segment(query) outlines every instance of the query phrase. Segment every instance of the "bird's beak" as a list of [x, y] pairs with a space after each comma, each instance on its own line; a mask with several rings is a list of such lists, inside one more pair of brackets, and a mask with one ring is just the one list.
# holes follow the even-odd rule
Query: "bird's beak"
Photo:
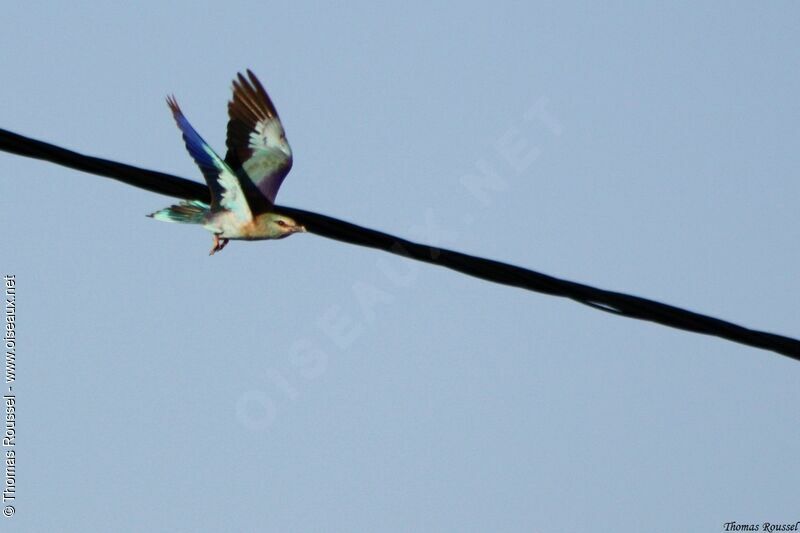
[[307, 232], [307, 230], [305, 226], [303, 225], [297, 225], [299, 226], [295, 226], [295, 232]]

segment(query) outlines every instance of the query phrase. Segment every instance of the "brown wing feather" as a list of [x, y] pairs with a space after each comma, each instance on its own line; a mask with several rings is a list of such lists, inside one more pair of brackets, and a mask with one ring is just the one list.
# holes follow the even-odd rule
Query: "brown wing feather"
[[248, 68], [247, 72], [250, 82], [240, 73], [236, 75], [238, 79], [233, 81], [233, 97], [229, 103], [228, 108], [229, 115], [228, 132], [226, 144], [228, 151], [226, 155], [226, 161], [235, 169], [252, 156], [252, 150], [249, 145], [250, 135], [260, 120], [279, 119], [277, 112], [269, 96], [255, 75]]
[[229, 114], [226, 162], [236, 173], [250, 205], [258, 212], [271, 210], [279, 187], [292, 166], [292, 155], [279, 116], [268, 94], [252, 71], [247, 70], [247, 78], [239, 73], [233, 83], [233, 95], [228, 107]]

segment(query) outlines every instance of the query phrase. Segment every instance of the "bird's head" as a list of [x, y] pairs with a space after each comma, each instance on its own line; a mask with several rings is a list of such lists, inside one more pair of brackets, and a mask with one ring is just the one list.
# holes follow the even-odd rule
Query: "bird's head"
[[304, 228], [306, 227], [287, 216], [274, 213], [268, 213], [266, 216], [266, 223], [269, 233], [277, 239], [283, 238], [295, 233], [308, 231]]

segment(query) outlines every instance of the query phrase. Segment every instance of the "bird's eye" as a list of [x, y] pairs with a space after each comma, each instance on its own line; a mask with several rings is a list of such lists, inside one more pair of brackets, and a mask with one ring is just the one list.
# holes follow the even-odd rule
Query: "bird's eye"
[[282, 227], [286, 227], [287, 225], [287, 223], [286, 222], [282, 220], [278, 220], [277, 223], [278, 225]]

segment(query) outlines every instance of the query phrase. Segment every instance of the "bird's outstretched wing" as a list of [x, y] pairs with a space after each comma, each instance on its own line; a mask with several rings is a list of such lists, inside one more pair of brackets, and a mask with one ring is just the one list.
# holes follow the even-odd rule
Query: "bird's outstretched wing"
[[208, 145], [200, 136], [184, 116], [175, 98], [170, 96], [167, 101], [177, 125], [182, 132], [186, 148], [200, 169], [209, 187], [211, 194], [211, 207], [212, 211], [223, 209], [231, 211], [241, 220], [252, 220], [253, 216], [249, 205], [240, 185], [239, 180], [231, 169]]
[[253, 73], [247, 69], [248, 80], [241, 73], [233, 83], [233, 96], [228, 106], [229, 118], [226, 144], [228, 149], [225, 160], [241, 179], [243, 188], [254, 211], [270, 210], [274, 204], [278, 189], [292, 167], [292, 153], [285, 136], [285, 132], [274, 106], [266, 91]]

